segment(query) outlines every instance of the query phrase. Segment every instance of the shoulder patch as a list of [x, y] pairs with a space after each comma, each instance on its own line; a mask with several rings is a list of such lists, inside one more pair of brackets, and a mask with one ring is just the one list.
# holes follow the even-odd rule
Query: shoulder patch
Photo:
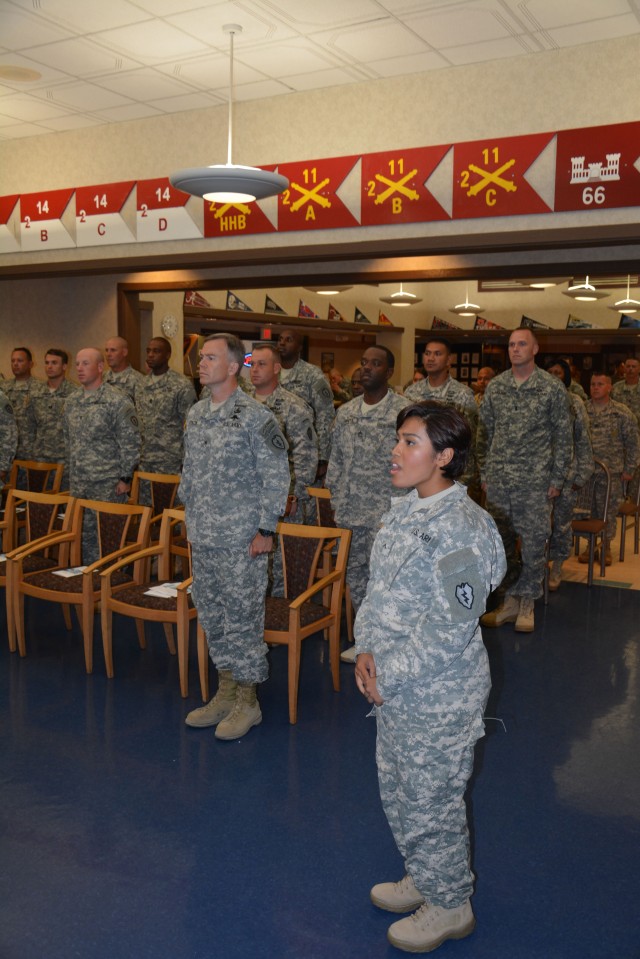
[[455, 590], [456, 598], [461, 605], [470, 610], [472, 608], [474, 599], [474, 592], [473, 588], [469, 583], [465, 582], [458, 585]]
[[267, 446], [280, 453], [285, 452], [288, 447], [283, 435], [275, 419], [270, 418], [264, 425], [261, 430], [261, 434]]

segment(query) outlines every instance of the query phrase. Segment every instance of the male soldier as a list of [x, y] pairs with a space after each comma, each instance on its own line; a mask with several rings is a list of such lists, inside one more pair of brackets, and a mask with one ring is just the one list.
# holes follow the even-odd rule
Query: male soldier
[[148, 472], [179, 473], [182, 467], [184, 427], [188, 411], [197, 400], [192, 381], [182, 374], [169, 368], [171, 345], [164, 337], [155, 337], [150, 340], [146, 350], [146, 361], [150, 371], [136, 388], [135, 401], [142, 437], [142, 448], [140, 458], [140, 469]]
[[319, 368], [301, 359], [302, 337], [296, 330], [284, 329], [280, 333], [277, 345], [281, 361], [280, 381], [285, 388], [299, 396], [312, 408], [314, 415], [314, 426], [317, 434], [319, 460], [316, 480], [325, 476], [330, 448], [330, 434], [334, 416], [333, 396], [328, 382]]
[[[76, 359], [76, 373], [82, 389], [74, 392], [67, 399], [63, 413], [64, 432], [71, 494], [76, 497], [114, 502], [125, 502], [133, 472], [138, 462], [140, 450], [140, 436], [136, 414], [132, 403], [122, 391], [103, 383], [104, 360], [101, 352], [93, 347], [79, 350]], [[88, 565], [98, 559], [99, 554], [96, 525], [94, 520], [85, 524], [83, 532], [83, 563]]]
[[104, 372], [103, 381], [125, 393], [131, 401], [135, 403], [135, 395], [137, 389], [144, 379], [143, 375], [128, 363], [128, 345], [127, 340], [119, 336], [109, 338], [106, 342], [104, 352], [109, 369]]
[[562, 580], [562, 565], [571, 553], [573, 537], [572, 528], [577, 492], [589, 479], [594, 469], [593, 453], [591, 442], [589, 421], [584, 404], [570, 388], [571, 380], [571, 373], [569, 364], [561, 358], [551, 358], [546, 365], [547, 371], [561, 381], [567, 389], [573, 426], [573, 450], [571, 464], [560, 495], [553, 500], [553, 528], [549, 546], [549, 555], [551, 566], [548, 583], [550, 591], [558, 590]]
[[317, 438], [313, 425], [313, 414], [311, 408], [298, 397], [279, 384], [278, 378], [281, 368], [279, 351], [273, 342], [256, 343], [252, 349], [250, 378], [255, 391], [255, 399], [273, 413], [288, 444], [288, 453], [291, 478], [286, 514], [288, 519], [302, 522], [302, 511], [299, 505], [307, 501], [306, 487], [313, 484], [316, 475], [318, 459]]
[[34, 396], [32, 403], [33, 413], [36, 425], [36, 434], [34, 447], [36, 460], [43, 462], [63, 463], [65, 467], [62, 482], [62, 489], [68, 489], [68, 478], [66, 466], [66, 452], [63, 423], [63, 411], [67, 398], [79, 389], [78, 385], [68, 380], [66, 376], [68, 365], [68, 353], [62, 349], [52, 348], [46, 352], [44, 360], [47, 379], [46, 390]]
[[626, 406], [631, 410], [640, 425], [640, 360], [633, 358], [628, 358], [624, 364], [624, 379], [614, 384], [611, 393], [611, 399]]
[[487, 385], [496, 375], [494, 370], [490, 367], [483, 367], [479, 369], [476, 381], [473, 386], [475, 403], [479, 406], [483, 400]]
[[[352, 536], [346, 577], [354, 610], [358, 609], [365, 595], [369, 574], [369, 558], [382, 515], [389, 509], [391, 496], [394, 491], [390, 471], [391, 453], [396, 443], [396, 421], [399, 411], [408, 405], [406, 398], [396, 394], [388, 385], [395, 368], [394, 354], [384, 346], [373, 346], [366, 349], [361, 358], [361, 378], [364, 394], [338, 408], [332, 434], [331, 454], [326, 478], [337, 525], [352, 530]], [[344, 661], [354, 662], [354, 646], [341, 655]]]
[[[572, 427], [567, 392], [557, 379], [534, 365], [539, 346], [531, 328], [520, 328], [512, 333], [509, 340], [510, 369], [494, 378], [489, 384], [479, 410], [480, 418], [477, 449], [482, 487], [486, 492], [486, 508], [493, 516], [502, 536], [509, 565], [507, 577], [508, 587], [502, 604], [494, 611], [483, 616], [480, 622], [487, 627], [515, 621], [517, 632], [531, 632], [534, 628], [534, 601], [541, 595], [545, 564], [545, 544], [550, 535], [551, 501], [559, 495], [570, 467], [572, 448]], [[520, 537], [522, 571], [517, 572], [516, 540]]]
[[[605, 463], [611, 474], [611, 488], [607, 526], [604, 534], [605, 563], [608, 567], [612, 562], [610, 544], [616, 533], [618, 509], [624, 497], [623, 483], [631, 480], [639, 462], [639, 445], [637, 421], [628, 407], [611, 399], [612, 388], [611, 377], [602, 373], [593, 373], [590, 382], [590, 397], [585, 406], [590, 421], [593, 452], [595, 458]], [[605, 483], [598, 478], [596, 489], [596, 503], [600, 516], [604, 507]], [[588, 563], [589, 553], [588, 549], [579, 556], [579, 562]]]
[[14, 415], [10, 402], [4, 393], [0, 392], [0, 479], [4, 482], [13, 462], [18, 438], [18, 433]]
[[44, 393], [45, 385], [30, 374], [34, 364], [31, 351], [25, 347], [18, 347], [13, 350], [11, 356], [11, 367], [14, 378], [0, 381], [0, 387], [6, 395], [12, 407], [18, 431], [18, 441], [15, 458], [25, 460], [34, 459], [34, 445], [36, 433], [36, 426], [32, 406], [34, 396]]
[[478, 421], [478, 409], [471, 388], [450, 377], [451, 344], [446, 340], [437, 337], [426, 343], [423, 355], [423, 363], [427, 378], [415, 382], [405, 390], [407, 403], [428, 400], [435, 400], [446, 406], [455, 408], [466, 417], [472, 430], [472, 443], [466, 470], [460, 481], [468, 485], [472, 479], [475, 472], [475, 439]]
[[238, 378], [244, 359], [243, 343], [231, 334], [222, 333], [209, 336], [203, 343], [199, 368], [200, 382], [209, 389], [210, 397], [199, 401], [188, 413], [185, 440], [185, 456], [179, 494], [185, 505], [188, 536], [192, 547], [193, 597], [207, 639], [210, 655], [219, 672], [218, 692], [207, 705], [191, 711], [186, 718], [187, 725], [198, 727], [217, 725], [217, 739], [237, 739], [261, 722], [262, 716], [256, 697], [256, 685], [269, 676], [264, 639], [264, 608], [267, 583], [267, 563], [279, 517], [284, 513], [290, 484], [286, 442], [272, 413], [238, 388]]

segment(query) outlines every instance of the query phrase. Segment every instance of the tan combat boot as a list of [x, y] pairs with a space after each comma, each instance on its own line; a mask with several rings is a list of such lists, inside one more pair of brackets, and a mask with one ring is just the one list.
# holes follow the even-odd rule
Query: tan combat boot
[[262, 714], [256, 696], [256, 684], [238, 684], [235, 702], [231, 711], [218, 725], [215, 734], [216, 738], [223, 740], [232, 740], [242, 738], [252, 727], [262, 723]]
[[218, 677], [218, 689], [214, 697], [204, 706], [195, 709], [189, 712], [185, 720], [186, 724], [193, 727], [203, 727], [215, 725], [225, 718], [232, 711], [236, 698], [237, 685], [230, 670], [219, 670]]
[[519, 612], [515, 624], [515, 630], [519, 632], [533, 632], [535, 627], [534, 622], [534, 599], [523, 597], [520, 601]]
[[379, 908], [392, 912], [409, 912], [414, 910], [424, 903], [424, 898], [415, 885], [411, 876], [407, 874], [398, 882], [379, 883], [370, 890], [370, 897], [373, 904]]
[[548, 582], [549, 591], [556, 591], [562, 583], [562, 568], [563, 564], [561, 560], [554, 560], [551, 565]]
[[506, 595], [501, 605], [494, 610], [485, 614], [479, 618], [481, 626], [491, 628], [500, 626], [504, 623], [516, 621], [520, 610], [520, 601], [518, 597], [510, 595]]
[[389, 927], [388, 936], [390, 943], [400, 950], [416, 953], [433, 951], [447, 939], [461, 939], [471, 934], [475, 926], [475, 920], [469, 899], [462, 905], [451, 909], [425, 904], [410, 916], [394, 923]]

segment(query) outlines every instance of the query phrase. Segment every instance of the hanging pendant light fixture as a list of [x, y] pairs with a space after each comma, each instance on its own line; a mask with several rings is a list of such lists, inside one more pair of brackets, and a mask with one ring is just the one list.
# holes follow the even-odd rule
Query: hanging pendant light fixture
[[423, 301], [422, 298], [417, 297], [416, 295], [403, 290], [403, 286], [401, 281], [400, 286], [400, 290], [385, 297], [380, 297], [380, 301], [392, 306], [403, 307], [408, 307]]
[[575, 300], [582, 302], [588, 302], [595, 301], [600, 299], [607, 298], [608, 294], [598, 291], [589, 281], [589, 276], [587, 275], [583, 284], [575, 284], [569, 287], [566, 291], [562, 291], [563, 295], [567, 295]]
[[228, 146], [227, 163], [198, 168], [190, 168], [181, 170], [169, 177], [171, 184], [177, 189], [212, 202], [229, 203], [244, 203], [277, 195], [283, 192], [289, 185], [288, 179], [282, 175], [257, 168], [232, 164], [233, 107], [233, 67], [234, 35], [243, 31], [239, 24], [227, 24], [221, 29], [230, 36], [230, 66], [228, 128]]
[[476, 316], [482, 309], [481, 305], [470, 303], [468, 297], [468, 285], [466, 288], [465, 302], [457, 305], [448, 311], [460, 316]]
[[625, 299], [617, 301], [611, 309], [620, 313], [625, 313], [625, 314], [637, 312], [640, 307], [640, 301], [636, 300], [630, 299], [630, 275], [628, 275], [627, 282], [627, 294]]

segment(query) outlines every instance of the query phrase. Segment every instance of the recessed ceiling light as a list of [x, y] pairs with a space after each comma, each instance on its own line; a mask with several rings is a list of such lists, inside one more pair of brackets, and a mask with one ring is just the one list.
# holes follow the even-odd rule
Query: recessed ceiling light
[[17, 66], [9, 65], [0, 65], [0, 79], [16, 82], [33, 82], [42, 79], [42, 74], [35, 70]]

